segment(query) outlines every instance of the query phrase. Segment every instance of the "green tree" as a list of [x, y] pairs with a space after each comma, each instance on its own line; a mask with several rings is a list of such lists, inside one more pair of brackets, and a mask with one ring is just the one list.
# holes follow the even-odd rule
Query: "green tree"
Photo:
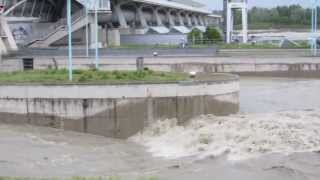
[[205, 34], [204, 32], [204, 37], [205, 39], [210, 41], [211, 42], [223, 41], [222, 40], [222, 38], [220, 33], [216, 28], [212, 27], [207, 27]]
[[190, 40], [193, 44], [197, 44], [201, 43], [203, 39], [203, 35], [201, 31], [197, 29], [193, 29], [188, 35], [188, 39], [190, 43]]

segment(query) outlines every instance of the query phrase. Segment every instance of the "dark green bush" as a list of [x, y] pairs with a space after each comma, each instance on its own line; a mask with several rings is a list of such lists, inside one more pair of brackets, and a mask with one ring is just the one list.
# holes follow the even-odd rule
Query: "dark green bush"
[[201, 31], [197, 29], [193, 29], [188, 35], [188, 40], [192, 42], [196, 42], [197, 41], [202, 40], [202, 33]]
[[217, 29], [213, 27], [207, 27], [206, 32], [204, 34], [204, 38], [208, 40], [213, 42], [222, 41], [222, 39], [221, 35]]

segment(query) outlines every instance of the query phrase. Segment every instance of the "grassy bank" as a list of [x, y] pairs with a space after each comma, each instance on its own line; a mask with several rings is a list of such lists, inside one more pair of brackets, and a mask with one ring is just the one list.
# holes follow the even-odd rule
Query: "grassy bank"
[[[124, 45], [111, 47], [109, 48], [116, 49], [147, 49], [171, 49], [182, 48], [178, 45], [137, 45], [134, 44], [130, 45]], [[210, 44], [190, 44], [189, 43], [188, 48], [206, 48], [211, 47], [214, 45]]]
[[[255, 24], [250, 24], [248, 25], [250, 30], [270, 29], [286, 29], [295, 30], [306, 29], [310, 29], [310, 25], [298, 24], [289, 24], [283, 25], [285, 24], [266, 23], [253, 23]], [[236, 25], [235, 28], [236, 30], [240, 30], [242, 29], [242, 25]]]
[[278, 46], [271, 44], [254, 44], [256, 45], [249, 44], [233, 43], [230, 44], [222, 43], [217, 46], [221, 49], [279, 49], [279, 46]]
[[[156, 72], [151, 70], [133, 71], [108, 71], [86, 70], [74, 70], [73, 75], [74, 75], [74, 79], [72, 83], [91, 83], [93, 84], [97, 83], [101, 84], [116, 83], [141, 82], [156, 82], [179, 81], [188, 79], [188, 75], [183, 73]], [[5, 73], [0, 73], [0, 84], [11, 83], [36, 83], [49, 84], [70, 83], [68, 80], [68, 71], [64, 69], [60, 70], [39, 70], [19, 72]]]
[[296, 45], [290, 45], [290, 46], [286, 48], [282, 48], [278, 46], [279, 45], [264, 43], [266, 44], [249, 44], [233, 43], [229, 44], [223, 43], [219, 43], [218, 46], [219, 49], [309, 49], [310, 47], [310, 45], [306, 42], [298, 42], [298, 44]]

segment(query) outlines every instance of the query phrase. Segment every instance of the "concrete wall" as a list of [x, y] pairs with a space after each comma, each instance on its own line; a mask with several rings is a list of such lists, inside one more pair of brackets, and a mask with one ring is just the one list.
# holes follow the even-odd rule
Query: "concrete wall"
[[89, 133], [111, 137], [126, 138], [138, 132], [151, 123], [157, 120], [172, 118], [177, 118], [181, 124], [194, 117], [204, 114], [227, 115], [233, 113], [237, 113], [239, 109], [239, 84], [237, 76], [225, 75], [222, 79], [220, 74], [220, 78], [210, 81], [204, 81], [158, 84], [139, 84], [117, 85], [76, 85], [54, 86], [34, 85], [30, 86], [18, 85], [14, 85], [0, 86], [0, 122], [15, 123], [28, 123], [34, 125], [46, 126]]
[[187, 35], [183, 34], [146, 34], [144, 35], [121, 35], [121, 44], [124, 45], [131, 44], [150, 45], [160, 44], [171, 45], [176, 45], [181, 43], [183, 38], [185, 40], [187, 39]]
[[[187, 54], [193, 51], [193, 49], [178, 49], [179, 51], [175, 50], [171, 51], [170, 50], [160, 51], [156, 50], [162, 57], [145, 57], [145, 66], [156, 71], [187, 72], [193, 71], [211, 73], [235, 73], [241, 75], [275, 76], [294, 77], [320, 77], [320, 62], [318, 58], [265, 58], [258, 61], [254, 58], [240, 58], [198, 57], [191, 57], [185, 56], [180, 58], [174, 57], [167, 57], [162, 54], [169, 53], [172, 55], [176, 53], [183, 54], [183, 53]], [[132, 54], [136, 53], [143, 56], [148, 54], [144, 49], [140, 50], [133, 50], [125, 52], [132, 55], [132, 57], [126, 57], [122, 58], [116, 57], [101, 57], [100, 62], [100, 68], [103, 70], [136, 70], [136, 57]], [[35, 69], [45, 69], [49, 67], [55, 67], [53, 59], [55, 59], [59, 68], [67, 68], [67, 58], [54, 56], [53, 58], [49, 58], [46, 56], [39, 56], [35, 58]], [[12, 58], [14, 59], [4, 59], [0, 65], [0, 71], [4, 72], [22, 70], [22, 63], [21, 59]], [[89, 69], [94, 59], [82, 58], [74, 58], [74, 69]], [[212, 49], [202, 49], [202, 50], [194, 53], [208, 53], [207, 51], [214, 53]], [[108, 54], [117, 54], [119, 52], [108, 52]]]

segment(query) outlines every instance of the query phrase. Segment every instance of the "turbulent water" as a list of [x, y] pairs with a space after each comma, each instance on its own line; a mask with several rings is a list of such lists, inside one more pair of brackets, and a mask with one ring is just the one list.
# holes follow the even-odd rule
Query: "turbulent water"
[[[320, 174], [320, 158], [319, 153], [308, 153], [320, 151], [320, 80], [315, 80], [259, 78], [246, 79], [241, 80], [241, 113], [227, 117], [203, 116], [194, 119], [184, 126], [178, 126], [175, 120], [165, 120], [159, 121], [127, 141], [47, 128], [30, 126], [20, 126], [0, 124], [0, 176], [33, 176], [37, 177], [58, 176], [105, 176], [114, 175], [127, 176], [132, 179], [137, 176], [154, 176], [160, 179], [175, 180], [179, 179], [190, 180], [198, 179], [205, 180], [212, 180], [213, 177], [220, 180], [240, 179], [247, 180], [319, 180]], [[226, 157], [233, 161], [225, 161]]]
[[204, 116], [192, 120], [187, 126], [177, 126], [175, 120], [170, 120], [160, 121], [142, 133], [132, 138], [133, 141], [143, 144], [156, 156], [160, 156], [170, 158], [178, 158], [186, 156], [194, 156], [203, 157], [220, 155], [227, 152], [230, 160], [240, 160], [268, 153], [273, 153], [278, 152], [288, 154], [295, 152], [304, 152], [320, 150], [320, 112], [316, 111], [301, 111], [299, 112], [287, 112], [262, 114], [235, 115], [228, 117]]
[[195, 156], [201, 158], [209, 156], [216, 156], [227, 153], [230, 160], [242, 160], [270, 153], [277, 153], [290, 154], [296, 152], [307, 152], [320, 150], [320, 111], [310, 109], [320, 107], [318, 92], [320, 92], [320, 81], [310, 80], [274, 79], [268, 79], [262, 81], [259, 79], [249, 79], [242, 81], [243, 88], [242, 89], [241, 100], [242, 106], [241, 110], [243, 114], [234, 115], [227, 117], [203, 116], [191, 120], [190, 123], [184, 126], [178, 126], [175, 119], [160, 121], [148, 128], [143, 132], [129, 139], [143, 145], [155, 156], [170, 158], [179, 158], [189, 156]]

